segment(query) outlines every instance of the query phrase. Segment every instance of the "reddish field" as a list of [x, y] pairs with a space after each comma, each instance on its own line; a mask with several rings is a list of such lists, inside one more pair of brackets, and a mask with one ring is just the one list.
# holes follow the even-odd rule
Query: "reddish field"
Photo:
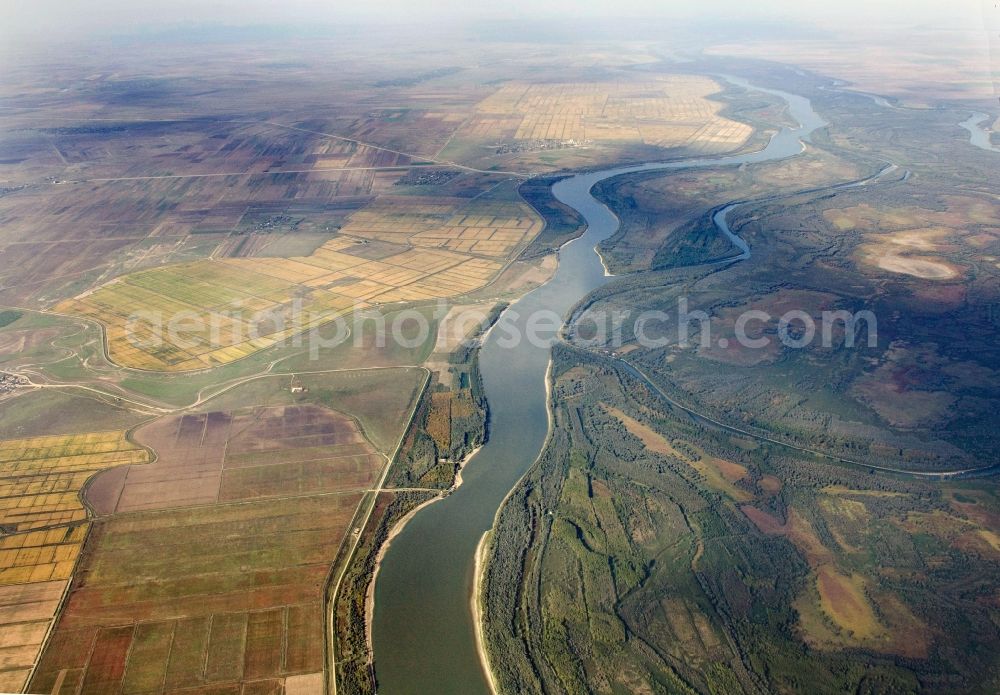
[[771, 535], [778, 535], [783, 534], [786, 530], [786, 525], [767, 512], [750, 505], [745, 505], [739, 508], [754, 524], [761, 532]]
[[371, 485], [383, 459], [366, 440], [352, 418], [317, 406], [307, 405], [253, 409], [238, 413], [216, 412], [162, 418], [136, 431], [135, 439], [159, 453], [155, 466], [135, 466], [102, 474], [93, 480], [87, 491], [87, 499], [99, 515], [146, 510], [163, 509], [276, 496], [361, 489]]
[[782, 490], [782, 484], [780, 480], [774, 476], [766, 475], [760, 479], [759, 484], [761, 489], [770, 494], [776, 494]]
[[166, 417], [149, 424], [135, 433], [138, 441], [155, 448], [160, 458], [153, 464], [123, 468], [97, 477], [87, 491], [87, 499], [101, 514], [86, 545], [66, 605], [31, 685], [32, 692], [87, 693], [283, 693], [287, 689], [305, 695], [323, 692], [323, 592], [329, 570], [358, 504], [385, 460], [363, 437], [354, 419], [321, 407], [308, 405]]
[[860, 575], [847, 576], [828, 566], [824, 566], [817, 572], [817, 587], [823, 609], [840, 628], [849, 632], [854, 639], [864, 639], [876, 635], [881, 628], [864, 593], [865, 584]]

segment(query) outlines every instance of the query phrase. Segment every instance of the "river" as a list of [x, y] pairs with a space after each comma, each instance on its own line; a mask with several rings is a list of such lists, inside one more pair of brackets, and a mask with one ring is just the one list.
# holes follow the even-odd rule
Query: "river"
[[[747, 154], [628, 166], [578, 174], [557, 183], [552, 189], [557, 199], [579, 211], [589, 224], [585, 234], [560, 249], [558, 269], [550, 280], [511, 305], [485, 341], [480, 354], [480, 370], [490, 409], [490, 438], [463, 470], [463, 484], [452, 494], [417, 513], [394, 540], [383, 558], [376, 582], [372, 635], [380, 694], [480, 695], [491, 692], [476, 649], [474, 618], [471, 609], [475, 552], [482, 535], [489, 530], [504, 498], [537, 458], [546, 437], [548, 426], [546, 375], [550, 348], [524, 339], [511, 348], [506, 339], [514, 330], [524, 336], [528, 317], [543, 309], [564, 316], [589, 293], [610, 281], [594, 246], [616, 232], [619, 222], [612, 212], [589, 193], [596, 183], [622, 174], [735, 165], [784, 159], [799, 154], [812, 132], [826, 124], [806, 98], [776, 90], [762, 89], [736, 77], [724, 76], [731, 84], [783, 97], [799, 127], [782, 129], [762, 151]], [[749, 257], [750, 248], [724, 223], [728, 207], [716, 214], [716, 222], [742, 253], [741, 258]]]

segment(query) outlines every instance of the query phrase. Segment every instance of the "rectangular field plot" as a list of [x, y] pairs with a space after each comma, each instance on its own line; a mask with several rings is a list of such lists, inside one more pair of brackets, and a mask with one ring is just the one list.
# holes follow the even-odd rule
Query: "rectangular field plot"
[[0, 441], [0, 692], [20, 691], [38, 655], [72, 573], [88, 529], [87, 513], [79, 498], [83, 485], [91, 476], [105, 469], [148, 461], [148, 452], [126, 439], [122, 431], [107, 432]]
[[371, 445], [355, 419], [316, 404], [266, 406], [166, 416], [140, 427], [135, 439], [158, 453], [154, 464], [123, 467], [97, 476], [86, 489], [87, 502], [100, 514], [79, 564], [79, 573], [31, 685], [34, 691], [65, 693], [162, 693], [190, 689], [200, 692], [283, 692], [286, 677], [305, 694], [322, 693], [324, 629], [323, 595], [328, 573], [357, 508], [385, 464], [385, 457]]
[[237, 360], [356, 309], [398, 302], [410, 302], [463, 295], [483, 286], [499, 273], [505, 260], [522, 250], [541, 231], [542, 221], [522, 202], [400, 196], [380, 198], [375, 204], [352, 215], [341, 236], [324, 243], [310, 255], [290, 258], [232, 258], [177, 264], [130, 274], [58, 305], [60, 311], [89, 317], [106, 326], [108, 349], [113, 362], [129, 367], [165, 371], [203, 369]]

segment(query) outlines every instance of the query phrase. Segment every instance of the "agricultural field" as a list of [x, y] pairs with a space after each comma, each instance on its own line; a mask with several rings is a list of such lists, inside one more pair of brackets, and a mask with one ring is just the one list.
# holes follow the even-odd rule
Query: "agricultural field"
[[[517, 184], [541, 170], [631, 156], [641, 153], [716, 152], [744, 146], [754, 128], [720, 114], [733, 100], [714, 100], [720, 84], [697, 75], [659, 74], [640, 78], [618, 67], [642, 59], [599, 52], [584, 60], [609, 64], [601, 79], [585, 78], [577, 60], [546, 62], [535, 83], [506, 81], [488, 61], [477, 73], [442, 64], [417, 79], [384, 76], [404, 66], [382, 55], [364, 80], [353, 72], [293, 69], [279, 73], [263, 64], [214, 94], [210, 110], [198, 85], [221, 67], [210, 57], [194, 78], [187, 60], [170, 79], [96, 77], [79, 84], [79, 94], [52, 97], [42, 116], [28, 116], [32, 97], [11, 88], [14, 104], [3, 118], [0, 209], [5, 231], [0, 236], [0, 302], [92, 319], [105, 327], [107, 354], [116, 365], [148, 371], [179, 372], [224, 366], [280, 344], [293, 334], [323, 324], [354, 309], [466, 295], [490, 283], [537, 239], [544, 221], [516, 192]], [[532, 143], [555, 138], [595, 145], [532, 153]], [[175, 335], [163, 335], [157, 317], [185, 317]], [[523, 57], [499, 45], [486, 50], [522, 65]], [[337, 45], [322, 62], [325, 67], [347, 48]], [[494, 133], [494, 121], [512, 124]]]
[[[200, 411], [159, 417], [136, 429], [135, 441], [157, 454], [154, 463], [122, 466], [93, 477], [83, 495], [96, 517], [58, 621], [30, 686], [33, 690], [58, 693], [167, 692], [182, 690], [217, 693], [282, 692], [307, 694], [324, 692], [325, 592], [331, 570], [360, 505], [368, 502], [386, 464], [386, 451], [394, 445], [419, 392], [418, 374], [403, 370], [367, 378], [364, 372], [309, 376], [299, 381], [274, 376], [264, 391], [256, 381], [234, 388]], [[355, 408], [356, 394], [382, 384], [388, 378], [398, 387], [369, 408]]]
[[347, 413], [356, 420], [367, 438], [383, 453], [391, 452], [397, 445], [415, 404], [424, 390], [428, 371], [425, 367], [405, 366], [407, 367], [333, 369], [328, 371], [263, 375], [225, 390], [192, 410], [199, 413], [217, 410], [236, 410], [244, 408], [250, 403], [257, 407], [282, 407], [299, 406], [312, 403], [329, 409]]
[[290, 337], [357, 310], [401, 303], [423, 302], [468, 294], [492, 281], [508, 261], [523, 251], [542, 230], [542, 220], [511, 192], [507, 195], [484, 196], [472, 201], [460, 197], [384, 196], [368, 207], [350, 215], [338, 235], [315, 248], [309, 256], [220, 258], [166, 266], [128, 274], [56, 305], [56, 311], [90, 318], [106, 326], [109, 357], [121, 366], [160, 371], [187, 371], [223, 365], [285, 342]]
[[[351, 322], [351, 333], [337, 342], [333, 326], [320, 331], [326, 341], [318, 352], [292, 341], [262, 350], [247, 358], [214, 369], [191, 372], [139, 372], [107, 362], [100, 326], [88, 321], [27, 311], [16, 321], [0, 329], [0, 365], [5, 371], [29, 374], [31, 382], [8, 393], [0, 403], [10, 402], [10, 407], [0, 407], [0, 436], [21, 436], [35, 432], [45, 433], [54, 424], [43, 422], [42, 414], [51, 413], [57, 418], [60, 432], [74, 432], [100, 422], [96, 429], [126, 428], [140, 420], [123, 416], [120, 399], [151, 415], [158, 408], [189, 407], [242, 381], [270, 374], [288, 374], [339, 369], [410, 367], [423, 363], [434, 349], [439, 320], [449, 310], [447, 302], [408, 309], [386, 307]], [[379, 341], [379, 327], [384, 323], [390, 330], [393, 326], [406, 344], [391, 340]], [[420, 316], [426, 323], [417, 322], [416, 316]], [[15, 406], [12, 397], [19, 396]]]
[[554, 373], [556, 428], [542, 459], [501, 512], [483, 587], [491, 661], [503, 690], [586, 690], [596, 682], [611, 691], [731, 692], [798, 691], [826, 693], [933, 689], [942, 684], [963, 692], [993, 692], [1000, 683], [1000, 662], [971, 645], [998, 639], [993, 579], [1000, 557], [997, 547], [1000, 508], [995, 494], [972, 482], [944, 483], [873, 474], [863, 467], [839, 466], [703, 424], [671, 406], [647, 386], [605, 358], [559, 348]]
[[[0, 302], [43, 309], [125, 274], [165, 265], [209, 258], [306, 255], [333, 235], [349, 216], [411, 176], [409, 171], [432, 163], [434, 144], [428, 133], [412, 130], [406, 143], [396, 143], [390, 134], [369, 126], [387, 119], [361, 104], [370, 83], [338, 70], [296, 74], [295, 80], [261, 66], [247, 72], [239, 86], [221, 88], [207, 102], [200, 98], [198, 85], [220, 66], [194, 65], [186, 59], [176, 61], [176, 79], [148, 80], [126, 76], [77, 80], [75, 89], [37, 110], [15, 81], [35, 78], [11, 74], [5, 87], [13, 106], [3, 114], [3, 136], [0, 140], [0, 218], [5, 222], [0, 244], [6, 260], [0, 271]], [[460, 103], [457, 112], [443, 118], [445, 140], [463, 116]], [[303, 95], [330, 94], [323, 104], [302, 110]], [[145, 59], [136, 57], [132, 69], [142, 71]], [[392, 149], [394, 144], [413, 149], [416, 155]], [[270, 111], [260, 112], [261, 96], [268, 100]], [[427, 125], [433, 119], [417, 118], [417, 125]]]
[[707, 77], [692, 75], [677, 75], [648, 82], [631, 81], [610, 83], [508, 84], [477, 105], [478, 118], [470, 127], [479, 136], [534, 141], [571, 141], [575, 144], [590, 141], [633, 141], [665, 148], [689, 147], [693, 152], [722, 152], [738, 148], [748, 139], [752, 131], [747, 125], [719, 116], [720, 104], [707, 98], [721, 90], [719, 84]]
[[[182, 59], [134, 55], [129, 70], [104, 71], [99, 58], [84, 53], [45, 77], [74, 88], [33, 91], [40, 79], [29, 66], [8, 73], [0, 91], [11, 103], [0, 117], [0, 219], [4, 222], [0, 240], [0, 302], [32, 309], [47, 308], [130, 273], [210, 258], [303, 257], [320, 246], [368, 205], [415, 192], [431, 200], [458, 195], [470, 200], [502, 181], [519, 181], [541, 171], [669, 153], [736, 149], [748, 139], [750, 128], [719, 113], [726, 103], [707, 98], [721, 89], [713, 80], [693, 75], [638, 77], [625, 68], [649, 57], [645, 52], [595, 52], [581, 61], [577, 54], [542, 59], [503, 45], [479, 45], [491, 57], [476, 68], [455, 69], [452, 56], [421, 79], [397, 78], [413, 68], [395, 53], [376, 50], [360, 38], [324, 44], [320, 56], [309, 51], [294, 61], [303, 67], [277, 69], [262, 60], [236, 78], [224, 69], [228, 59], [207, 45], [194, 47]], [[443, 211], [418, 246], [450, 248], [498, 259], [516, 251], [537, 222], [522, 206], [478, 209]], [[362, 216], [355, 225], [382, 231], [388, 218]], [[536, 82], [509, 82], [530, 66]], [[152, 79], [165, 63], [172, 76]], [[573, 140], [574, 146], [549, 149], [551, 143]], [[599, 79], [591, 75], [594, 64], [603, 66]]]
[[[323, 588], [333, 558], [362, 495], [358, 493], [253, 502], [224, 508], [201, 507], [154, 512], [126, 520], [97, 523], [93, 533], [96, 555], [85, 557], [78, 573], [89, 582], [72, 592], [30, 687], [48, 692], [165, 692], [187, 687], [210, 686], [221, 692], [240, 692], [242, 681], [270, 691], [294, 684], [311, 683], [307, 693], [322, 693]], [[142, 587], [133, 583], [137, 572], [147, 579]]]
[[506, 201], [480, 201], [471, 202], [443, 197], [384, 196], [371, 206], [353, 215], [341, 231], [348, 235], [422, 248], [441, 248], [477, 256], [502, 259], [512, 257], [536, 236], [541, 229], [541, 221], [526, 204]]
[[156, 466], [124, 468], [95, 478], [86, 491], [88, 502], [99, 516], [139, 511], [243, 501], [248, 499], [291, 496], [308, 493], [332, 493], [369, 487], [383, 462], [351, 418], [313, 405], [264, 407], [238, 414], [216, 411], [164, 419], [138, 429], [135, 439], [159, 454]]
[[81, 501], [81, 492], [89, 479], [101, 471], [149, 462], [149, 452], [126, 438], [122, 431], [113, 431], [0, 440], [0, 635], [0, 689], [7, 692], [18, 691], [24, 686], [30, 670], [35, 664], [73, 572], [89, 528], [87, 509]]
[[541, 82], [509, 81], [478, 102], [467, 120], [439, 155], [481, 166], [528, 169], [537, 172], [553, 172], [590, 167], [604, 163], [663, 158], [666, 153], [673, 156], [729, 152], [747, 145], [755, 130], [748, 124], [721, 114], [728, 104], [717, 96], [728, 90], [710, 77], [680, 73], [645, 75], [622, 71], [611, 80], [589, 78], [576, 81], [555, 78]]
[[[379, 151], [356, 144], [342, 145], [352, 170], [317, 172], [314, 162], [287, 166], [294, 171], [284, 174], [281, 162], [316, 157], [308, 152], [325, 149], [317, 136], [301, 134], [291, 138], [286, 130], [265, 125], [241, 126], [190, 119], [139, 125], [129, 124], [41, 128], [31, 134], [31, 150], [55, 146], [67, 163], [63, 166], [46, 165], [48, 182], [27, 178], [9, 194], [0, 196], [0, 211], [6, 223], [0, 243], [8, 260], [0, 275], [0, 298], [9, 303], [37, 308], [50, 306], [54, 300], [76, 294], [116, 276], [166, 264], [187, 262], [215, 255], [221, 257], [273, 253], [297, 239], [310, 238], [321, 244], [349, 215], [371, 200], [378, 171], [355, 172], [379, 160]], [[163, 139], [172, 139], [177, 149], [164, 152]]]
[[[501, 268], [500, 263], [452, 251], [418, 247], [392, 246], [371, 258], [372, 245], [364, 239], [344, 236], [327, 242], [308, 257], [281, 259], [231, 259], [165, 267], [128, 276], [56, 307], [59, 311], [92, 318], [107, 327], [109, 357], [120, 365], [142, 369], [178, 371], [207, 368], [235, 361], [351, 312], [383, 304], [428, 300], [465, 294], [486, 284]], [[180, 316], [186, 324], [172, 334], [167, 327]]]

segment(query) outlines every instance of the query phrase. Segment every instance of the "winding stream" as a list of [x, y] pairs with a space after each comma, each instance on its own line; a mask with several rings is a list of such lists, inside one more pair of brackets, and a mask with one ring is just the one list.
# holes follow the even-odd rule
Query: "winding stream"
[[[372, 637], [380, 693], [387, 695], [434, 693], [438, 695], [477, 695], [491, 692], [477, 652], [470, 598], [473, 586], [474, 555], [482, 535], [490, 529], [501, 502], [535, 460], [544, 443], [548, 427], [546, 373], [551, 350], [525, 339], [510, 348], [504, 339], [514, 330], [524, 335], [529, 316], [543, 309], [564, 316], [585, 296], [609, 281], [594, 245], [616, 233], [619, 222], [612, 212], [589, 193], [599, 181], [629, 173], [736, 165], [777, 160], [798, 155], [812, 132], [826, 124], [805, 97], [757, 87], [739, 78], [725, 76], [730, 84], [783, 97], [799, 127], [780, 130], [763, 150], [749, 154], [627, 166], [580, 174], [560, 181], [552, 188], [556, 198], [580, 212], [589, 225], [585, 234], [561, 248], [557, 272], [548, 282], [521, 298], [505, 312], [497, 329], [490, 332], [480, 352], [480, 369], [490, 409], [490, 439], [463, 470], [463, 484], [454, 493], [417, 513], [392, 542], [381, 564], [376, 583]], [[714, 215], [717, 225], [742, 252], [739, 259], [751, 256], [747, 243], [730, 230], [725, 218], [732, 206], [727, 206]]]

